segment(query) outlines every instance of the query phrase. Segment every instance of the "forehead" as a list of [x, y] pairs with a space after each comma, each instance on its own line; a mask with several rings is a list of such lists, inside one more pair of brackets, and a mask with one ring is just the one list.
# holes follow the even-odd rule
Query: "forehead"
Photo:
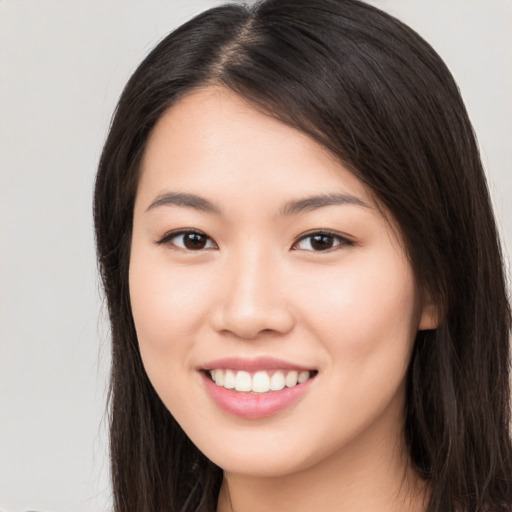
[[252, 193], [278, 191], [281, 198], [293, 193], [345, 191], [356, 195], [366, 202], [374, 202], [373, 194], [363, 183], [344, 167], [334, 155], [307, 135], [259, 111], [241, 97], [223, 87], [209, 87], [195, 91], [181, 99], [164, 113], [157, 123], [151, 134], [142, 160], [140, 189], [164, 189], [168, 187], [190, 187], [211, 193], [240, 190], [247, 194]]

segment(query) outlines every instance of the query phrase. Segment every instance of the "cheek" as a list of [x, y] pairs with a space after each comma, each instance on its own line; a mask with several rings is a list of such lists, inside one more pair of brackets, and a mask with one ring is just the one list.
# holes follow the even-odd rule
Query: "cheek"
[[312, 299], [304, 304], [304, 320], [308, 331], [318, 340], [326, 360], [323, 376], [326, 391], [319, 395], [316, 406], [325, 412], [324, 423], [318, 426], [318, 436], [331, 439], [331, 444], [325, 449], [331, 449], [333, 444], [347, 441], [372, 424], [382, 424], [378, 419], [386, 416], [393, 426], [400, 420], [404, 405], [404, 384], [416, 330], [418, 318], [414, 281], [408, 265], [400, 259], [392, 258], [386, 259], [384, 253], [379, 261], [358, 259], [357, 263], [338, 269], [331, 269], [328, 275], [311, 276], [303, 283], [307, 289], [316, 291]]
[[[181, 372], [189, 370], [191, 366], [189, 355], [196, 341], [196, 333], [207, 308], [204, 291], [203, 279], [190, 279], [190, 275], [179, 269], [172, 269], [161, 257], [157, 258], [149, 251], [139, 250], [136, 245], [132, 250], [129, 279], [131, 306], [141, 354], [145, 369], [157, 392], [169, 389], [169, 396], [176, 396], [169, 387], [179, 387], [181, 380], [178, 378]], [[168, 404], [168, 397], [161, 397]]]
[[378, 380], [386, 381], [386, 375], [391, 375], [393, 381], [403, 378], [408, 364], [419, 318], [419, 314], [413, 276], [408, 264], [392, 254], [382, 253], [377, 261], [372, 256], [368, 258], [358, 258], [356, 262], [338, 269], [330, 269], [325, 276], [317, 275], [308, 277], [312, 280], [303, 285], [312, 292], [304, 309], [307, 328], [317, 334], [329, 356], [333, 377], [342, 385], [350, 384], [353, 389], [367, 382], [369, 386], [376, 385]]
[[338, 328], [343, 324], [343, 330], [350, 327], [356, 327], [361, 336], [365, 335], [366, 328], [371, 328], [380, 323], [383, 328], [394, 328], [397, 320], [405, 320], [408, 324], [415, 309], [415, 293], [412, 276], [405, 265], [400, 265], [381, 267], [377, 265], [367, 264], [363, 261], [348, 267], [337, 269], [330, 269], [325, 275], [311, 274], [303, 286], [308, 289], [307, 302], [310, 310], [316, 314], [311, 316], [323, 321], [326, 327], [331, 326], [337, 330], [331, 334], [339, 333]]
[[174, 333], [178, 334], [183, 329], [192, 328], [202, 310], [202, 304], [204, 296], [196, 283], [181, 279], [178, 272], [171, 276], [164, 273], [159, 274], [154, 268], [151, 272], [145, 272], [136, 276], [130, 275], [130, 294], [132, 309], [140, 341], [150, 342], [154, 344], [156, 348], [164, 349], [169, 343], [169, 337]]

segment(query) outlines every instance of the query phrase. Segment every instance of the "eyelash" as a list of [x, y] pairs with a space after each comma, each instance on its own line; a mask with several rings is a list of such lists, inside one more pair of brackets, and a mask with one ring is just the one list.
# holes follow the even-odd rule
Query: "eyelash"
[[[294, 243], [292, 250], [299, 243], [304, 240], [311, 239], [316, 236], [325, 236], [330, 237], [337, 242], [335, 245], [324, 250], [306, 250], [309, 252], [330, 252], [338, 248], [355, 246], [355, 242], [335, 232], [327, 230], [310, 231], [302, 236]], [[193, 234], [205, 237], [210, 241], [214, 241], [204, 233], [200, 231], [190, 229], [192, 230], [181, 230], [168, 233], [164, 235], [161, 239], [156, 242], [157, 245], [171, 245], [175, 249], [190, 252], [198, 252], [212, 248], [189, 249], [185, 247], [178, 247], [174, 244], [170, 242], [174, 239], [181, 236]]]

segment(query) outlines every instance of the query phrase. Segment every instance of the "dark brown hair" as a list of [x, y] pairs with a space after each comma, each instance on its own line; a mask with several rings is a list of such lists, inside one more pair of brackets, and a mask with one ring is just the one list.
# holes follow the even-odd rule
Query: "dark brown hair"
[[442, 310], [442, 320], [437, 330], [418, 332], [407, 377], [406, 438], [413, 466], [430, 484], [429, 512], [512, 511], [512, 453], [510, 431], [509, 347], [511, 318], [499, 242], [477, 144], [457, 86], [442, 60], [422, 38], [395, 18], [357, 0], [267, 0], [250, 7], [234, 4], [211, 9], [190, 20], [159, 43], [133, 74], [121, 96], [100, 161], [94, 199], [94, 215], [99, 265], [108, 303], [112, 332], [112, 365], [110, 395], [111, 468], [116, 512], [214, 511], [223, 472], [196, 449], [157, 396], [143, 369], [130, 306], [128, 274], [133, 209], [140, 161], [153, 126], [167, 108], [193, 89], [211, 84], [224, 85], [252, 103], [256, 108], [311, 136], [340, 159], [360, 179], [369, 186], [398, 223], [418, 284]]

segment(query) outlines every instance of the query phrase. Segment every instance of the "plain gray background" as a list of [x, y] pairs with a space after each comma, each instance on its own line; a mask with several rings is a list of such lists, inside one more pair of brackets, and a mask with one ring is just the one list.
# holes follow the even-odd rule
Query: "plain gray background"
[[[172, 29], [203, 9], [223, 3], [211, 0], [148, 0], [130, 1], [0, 0], [0, 510], [7, 512], [38, 510], [49, 512], [100, 512], [109, 510], [110, 497], [104, 408], [109, 361], [108, 330], [96, 270], [92, 225], [91, 200], [95, 169], [115, 102], [131, 72], [154, 44]], [[510, 255], [512, 248], [511, 166], [512, 152], [512, 0], [373, 0], [376, 5], [405, 21], [429, 41], [445, 60], [459, 84], [478, 137], [502, 234]]]

